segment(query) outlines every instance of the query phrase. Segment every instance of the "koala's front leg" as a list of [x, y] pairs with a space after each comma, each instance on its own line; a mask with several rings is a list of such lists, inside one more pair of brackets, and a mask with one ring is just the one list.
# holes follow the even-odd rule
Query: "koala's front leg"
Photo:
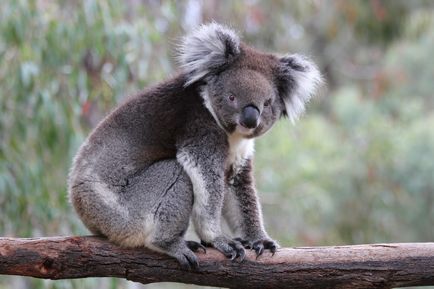
[[225, 157], [223, 148], [218, 148], [215, 142], [208, 144], [204, 143], [204, 139], [199, 140], [189, 139], [188, 144], [184, 144], [178, 148], [177, 159], [191, 179], [193, 185], [194, 195], [194, 201], [192, 215], [192, 220], [196, 231], [200, 239], [223, 253], [229, 258], [233, 259], [238, 258], [243, 261], [245, 255], [245, 250], [241, 243], [222, 234], [221, 225], [221, 217], [224, 199], [225, 182], [224, 179], [224, 163]]
[[224, 216], [234, 233], [241, 237], [234, 239], [241, 242], [245, 247], [254, 249], [258, 257], [263, 253], [264, 249], [269, 249], [274, 254], [279, 246], [276, 242], [269, 237], [264, 228], [261, 207], [257, 196], [252, 173], [252, 162], [249, 158], [244, 164], [234, 169], [233, 175], [229, 177], [227, 185], [228, 187], [224, 202]]

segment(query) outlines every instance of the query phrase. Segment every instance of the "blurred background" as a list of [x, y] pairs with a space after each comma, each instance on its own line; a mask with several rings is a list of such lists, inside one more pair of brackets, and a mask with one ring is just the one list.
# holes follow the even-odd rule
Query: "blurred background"
[[[308, 55], [318, 63], [327, 81], [320, 97], [312, 102], [305, 116], [295, 125], [283, 120], [270, 132], [256, 142], [256, 177], [268, 232], [284, 246], [307, 246], [353, 244], [384, 242], [434, 242], [434, 1], [399, 0], [343, 1], [273, 1], [257, 0], [235, 1], [69, 0], [3, 0], [0, 5], [0, 236], [27, 237], [88, 234], [69, 204], [66, 192], [66, 179], [72, 158], [88, 133], [104, 115], [127, 95], [175, 74], [177, 67], [174, 57], [180, 36], [202, 23], [213, 20], [230, 25], [243, 35], [243, 40], [260, 49], [283, 53], [296, 52]], [[143, 285], [111, 278], [54, 281], [2, 276], [0, 280], [0, 288], [199, 288], [195, 286], [167, 284]]]

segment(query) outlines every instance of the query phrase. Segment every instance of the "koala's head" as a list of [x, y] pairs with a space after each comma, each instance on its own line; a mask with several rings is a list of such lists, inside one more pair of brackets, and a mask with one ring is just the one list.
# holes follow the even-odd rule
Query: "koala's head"
[[232, 30], [216, 23], [200, 26], [200, 27], [184, 38], [181, 44], [179, 57], [183, 69], [187, 76], [186, 86], [198, 83], [201, 87], [201, 93], [204, 103], [219, 125], [229, 134], [238, 133], [247, 138], [255, 137], [265, 133], [281, 116], [288, 117], [293, 123], [304, 112], [306, 104], [316, 91], [322, 79], [316, 65], [307, 58], [297, 54], [281, 56], [259, 52], [241, 42], [236, 33]]

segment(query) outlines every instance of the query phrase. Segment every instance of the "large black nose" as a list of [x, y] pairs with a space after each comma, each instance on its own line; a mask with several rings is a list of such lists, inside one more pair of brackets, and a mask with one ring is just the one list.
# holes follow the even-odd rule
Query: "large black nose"
[[241, 114], [240, 124], [248, 128], [252, 129], [257, 127], [259, 123], [259, 119], [260, 113], [258, 108], [252, 105], [247, 105], [249, 106], [244, 107]]

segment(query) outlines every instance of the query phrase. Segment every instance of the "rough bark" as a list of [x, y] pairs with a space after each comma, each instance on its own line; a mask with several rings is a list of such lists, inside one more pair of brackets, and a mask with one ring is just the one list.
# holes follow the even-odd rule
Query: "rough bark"
[[15, 238], [0, 238], [0, 274], [29, 276], [50, 279], [63, 279], [93, 277], [118, 277], [146, 284], [165, 281], [234, 288], [387, 288], [421, 285], [434, 285], [434, 243], [379, 244], [346, 246], [282, 248], [273, 257], [268, 251], [256, 260], [253, 252], [249, 251], [246, 260], [241, 263], [228, 260], [220, 253], [210, 248], [206, 253], [198, 253], [200, 268], [196, 271], [183, 271], [173, 258], [145, 249], [127, 249], [116, 246], [103, 239], [95, 237], [50, 237], [29, 239]]

